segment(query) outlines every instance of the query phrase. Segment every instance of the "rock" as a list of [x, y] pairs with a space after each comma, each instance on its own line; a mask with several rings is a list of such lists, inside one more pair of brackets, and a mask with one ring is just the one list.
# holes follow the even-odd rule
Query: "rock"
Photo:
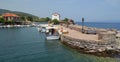
[[95, 53], [97, 51], [93, 50], [90, 50], [85, 52], [89, 53]]
[[69, 24], [75, 25], [74, 20], [70, 19], [68, 21]]
[[106, 47], [107, 50], [114, 50], [114, 48], [110, 47]]

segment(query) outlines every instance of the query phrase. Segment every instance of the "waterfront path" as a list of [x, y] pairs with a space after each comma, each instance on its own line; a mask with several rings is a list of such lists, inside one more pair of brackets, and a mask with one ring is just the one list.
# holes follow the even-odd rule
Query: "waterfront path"
[[68, 30], [68, 34], [63, 34], [64, 36], [68, 36], [72, 38], [79, 39], [88, 40], [101, 41], [99, 40], [98, 39], [98, 34], [84, 34], [78, 31], [68, 28], [61, 26], [59, 26], [66, 30]]

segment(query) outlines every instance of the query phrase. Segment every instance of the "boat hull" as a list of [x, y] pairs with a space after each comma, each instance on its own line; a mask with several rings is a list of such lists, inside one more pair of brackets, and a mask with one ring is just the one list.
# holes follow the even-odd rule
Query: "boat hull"
[[59, 36], [46, 36], [46, 39], [49, 40], [56, 40], [60, 38]]

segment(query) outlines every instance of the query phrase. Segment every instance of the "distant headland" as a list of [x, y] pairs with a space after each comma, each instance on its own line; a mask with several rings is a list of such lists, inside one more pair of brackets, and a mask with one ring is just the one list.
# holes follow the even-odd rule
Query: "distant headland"
[[[17, 23], [17, 22], [25, 22], [25, 21], [29, 21], [29, 22], [46, 22], [50, 20], [50, 18], [49, 17], [41, 18], [37, 16], [28, 13], [20, 12], [19, 11], [11, 11], [12, 10], [0, 9], [0, 23], [7, 23], [7, 24], [12, 22], [12, 23], [14, 22]], [[16, 21], [18, 21], [16, 22]], [[6, 20], [6, 21], [5, 21]]]

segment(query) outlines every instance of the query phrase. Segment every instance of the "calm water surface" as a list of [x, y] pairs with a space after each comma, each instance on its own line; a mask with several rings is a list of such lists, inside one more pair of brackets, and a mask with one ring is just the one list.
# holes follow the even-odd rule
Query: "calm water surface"
[[66, 46], [61, 43], [60, 42], [59, 40], [51, 41], [46, 41], [45, 39], [45, 35], [42, 33], [38, 32], [36, 28], [34, 27], [31, 27], [27, 28], [12, 28], [0, 29], [0, 62], [120, 62], [119, 59], [119, 58], [102, 57], [99, 57], [90, 55], [82, 54], [71, 48]]
[[[120, 30], [120, 22], [116, 23], [111, 23], [103, 22], [105, 23], [101, 22], [84, 22], [84, 25], [87, 26], [91, 27], [102, 28], [111, 29], [115, 29]], [[80, 22], [75, 22], [77, 23], [75, 24], [82, 25], [82, 23]]]

